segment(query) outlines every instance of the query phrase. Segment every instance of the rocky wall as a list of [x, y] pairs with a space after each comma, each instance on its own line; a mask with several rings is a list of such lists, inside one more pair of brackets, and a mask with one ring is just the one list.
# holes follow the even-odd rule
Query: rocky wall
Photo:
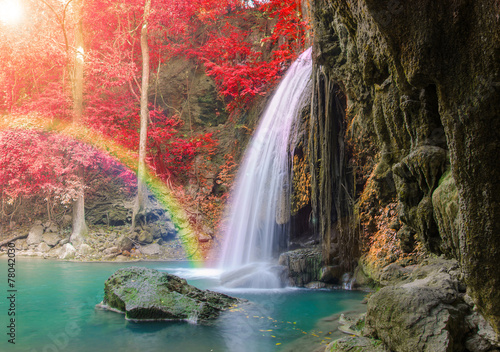
[[[478, 308], [499, 334], [500, 330], [500, 268], [496, 263], [500, 253], [500, 209], [498, 197], [500, 193], [500, 169], [496, 164], [500, 149], [500, 120], [498, 116], [500, 105], [500, 4], [493, 0], [402, 1], [398, 0], [315, 0], [313, 8], [315, 37], [316, 83], [319, 110], [311, 118], [310, 151], [312, 167], [312, 207], [319, 221], [319, 230], [326, 251], [334, 251], [332, 244], [340, 227], [336, 204], [346, 201], [346, 194], [354, 194], [354, 211], [367, 210], [365, 216], [375, 218], [387, 203], [397, 202], [398, 223], [389, 230], [397, 234], [398, 252], [411, 253], [421, 245], [426, 252], [458, 259], [470, 294]], [[328, 102], [341, 100], [344, 94], [346, 98], [345, 117], [345, 134], [333, 133], [337, 120], [323, 107], [336, 105]], [[352, 176], [345, 175], [343, 183], [339, 183], [339, 161], [352, 168]], [[347, 142], [347, 161], [338, 159], [339, 137]], [[351, 181], [354, 187], [344, 194], [336, 189], [335, 184], [348, 185]], [[365, 226], [360, 232], [365, 233], [377, 230]]]

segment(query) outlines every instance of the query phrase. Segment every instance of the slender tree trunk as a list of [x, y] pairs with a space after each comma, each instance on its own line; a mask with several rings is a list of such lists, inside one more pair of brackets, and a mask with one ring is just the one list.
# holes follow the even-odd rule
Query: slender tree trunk
[[134, 230], [136, 222], [136, 218], [140, 213], [144, 211], [147, 194], [147, 190], [145, 182], [146, 170], [146, 166], [145, 162], [146, 156], [147, 132], [149, 116], [148, 103], [149, 69], [149, 58], [148, 33], [148, 18], [151, 4], [151, 0], [145, 0], [143, 23], [141, 31], [141, 43], [142, 65], [142, 79], [141, 90], [140, 111], [141, 115], [140, 128], [139, 158], [137, 175], [138, 181], [138, 187], [137, 196], [133, 210], [132, 223], [132, 231]]
[[[76, 16], [75, 41], [75, 51], [72, 76], [73, 120], [73, 124], [80, 124], [83, 113], [83, 91], [84, 77], [83, 73], [84, 67], [84, 47], [82, 21], [82, 14], [83, 0], [75, 0], [74, 4]], [[76, 247], [80, 246], [83, 242], [88, 230], [85, 220], [84, 188], [82, 188], [73, 206], [73, 228], [70, 240]], [[84, 175], [84, 166], [78, 167], [78, 175], [83, 185]]]
[[[79, 192], [77, 200], [73, 204], [73, 214], [72, 223], [73, 229], [72, 234], [70, 238], [71, 243], [76, 247], [79, 247], [84, 241], [85, 237], [88, 233], [88, 229], [85, 220], [84, 195], [84, 191], [82, 186], [82, 190]], [[79, 166], [79, 176], [82, 180], [84, 176], [84, 170], [83, 166]]]
[[80, 123], [83, 113], [83, 86], [84, 54], [83, 30], [82, 25], [82, 14], [83, 0], [77, 0], [74, 4], [76, 7], [76, 16], [78, 16], [75, 31], [75, 53], [73, 71], [73, 85], [72, 89], [73, 95], [73, 122]]

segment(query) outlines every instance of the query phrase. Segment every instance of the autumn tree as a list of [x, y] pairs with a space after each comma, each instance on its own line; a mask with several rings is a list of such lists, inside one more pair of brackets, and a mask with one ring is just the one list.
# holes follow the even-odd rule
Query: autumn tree
[[[84, 0], [68, 0], [62, 3], [62, 8], [58, 10], [55, 5], [48, 2], [48, 0], [40, 0], [53, 12], [63, 32], [66, 57], [66, 65], [69, 72], [73, 106], [73, 113], [72, 119], [74, 124], [80, 124], [83, 116], [83, 97], [84, 75], [84, 48], [82, 18]], [[85, 220], [85, 188], [81, 187], [75, 197], [73, 208], [73, 227], [70, 239], [73, 244], [78, 246], [83, 242], [88, 230]], [[73, 28], [74, 45], [69, 42], [68, 33], [68, 21]], [[84, 180], [84, 165], [81, 165], [76, 171], [80, 180]], [[72, 10], [72, 16], [68, 15], [68, 9]]]
[[[74, 29], [75, 45], [73, 59], [72, 76], [73, 116], [73, 123], [80, 124], [83, 114], [83, 98], [84, 76], [84, 46], [83, 35], [82, 16], [83, 0], [73, 0], [74, 12]], [[88, 231], [85, 219], [85, 190], [82, 188], [78, 194], [73, 207], [73, 230], [70, 238], [73, 244], [78, 245], [82, 243]], [[80, 165], [78, 169], [78, 176], [82, 181], [84, 178], [84, 166]]]
[[[201, 160], [209, 160], [216, 147], [216, 141], [210, 133], [182, 133], [183, 125], [180, 114], [168, 113], [148, 100], [148, 88], [151, 68], [159, 69], [174, 57], [182, 57], [204, 68], [215, 81], [219, 94], [225, 101], [229, 110], [244, 109], [257, 95], [264, 95], [284, 71], [303, 45], [304, 29], [298, 2], [294, 0], [275, 0], [249, 3], [237, 0], [180, 0], [121, 0], [30, 0], [31, 19], [18, 31], [6, 32], [0, 27], [0, 110], [5, 113], [39, 113], [50, 118], [59, 118], [79, 122], [140, 154], [137, 172], [140, 180], [144, 179], [146, 165], [169, 184], [185, 184], [205, 166], [196, 164]], [[273, 28], [269, 37], [258, 43], [248, 29], [239, 28], [238, 23], [244, 23], [249, 11], [260, 12], [260, 18], [272, 18]], [[78, 195], [71, 193], [76, 201], [74, 212], [74, 240], [85, 233], [83, 185]], [[196, 202], [206, 202], [200, 209], [214, 211], [207, 202], [223, 202], [212, 197], [213, 180], [208, 180], [201, 185]], [[145, 187], [139, 182], [137, 199], [144, 199]], [[86, 178], [83, 169], [72, 169], [82, 181]], [[135, 213], [140, 214], [144, 206], [137, 200]], [[263, 47], [273, 48], [271, 56], [263, 55]]]

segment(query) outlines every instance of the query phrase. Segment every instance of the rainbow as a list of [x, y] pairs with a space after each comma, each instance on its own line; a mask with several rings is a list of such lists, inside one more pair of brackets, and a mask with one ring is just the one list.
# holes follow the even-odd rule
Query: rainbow
[[[78, 140], [87, 144], [91, 145], [101, 152], [115, 158], [122, 164], [132, 171], [136, 173], [138, 156], [137, 152], [128, 149], [117, 143], [110, 138], [103, 135], [81, 124], [72, 123], [54, 118], [49, 118], [36, 114], [30, 114], [28, 115], [4, 115], [0, 117], [0, 131], [8, 129], [26, 129], [53, 132], [59, 133]], [[151, 192], [169, 213], [176, 228], [191, 267], [198, 267], [203, 266], [203, 256], [199, 247], [196, 233], [191, 226], [186, 212], [174, 195], [169, 185], [165, 184], [151, 169], [147, 167], [144, 181]]]

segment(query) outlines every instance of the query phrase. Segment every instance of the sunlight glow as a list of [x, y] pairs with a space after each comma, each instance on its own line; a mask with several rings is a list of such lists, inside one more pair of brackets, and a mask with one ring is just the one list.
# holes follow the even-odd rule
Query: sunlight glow
[[2, 0], [0, 3], [0, 21], [8, 25], [12, 25], [18, 23], [22, 19], [23, 15], [23, 8], [20, 0]]
[[76, 51], [76, 57], [79, 62], [83, 63], [84, 61], [84, 49], [82, 47], [78, 47]]

